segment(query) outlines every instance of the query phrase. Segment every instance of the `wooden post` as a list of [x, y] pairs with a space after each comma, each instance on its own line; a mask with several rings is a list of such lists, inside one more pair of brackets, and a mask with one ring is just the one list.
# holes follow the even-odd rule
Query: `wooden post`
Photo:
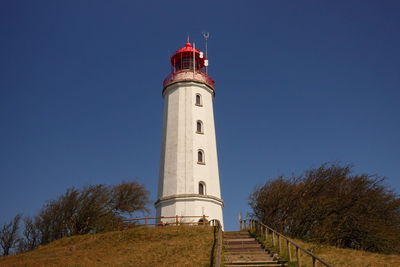
[[148, 217], [145, 217], [145, 224], [147, 227], [148, 223]]
[[203, 215], [203, 220], [202, 223], [204, 227], [206, 224], [206, 218], [204, 214]]
[[240, 211], [238, 215], [239, 224], [240, 232], [242, 229], [242, 215]]
[[298, 247], [296, 247], [296, 253], [297, 263], [298, 267], [301, 267], [300, 252], [300, 251]]
[[280, 234], [278, 234], [278, 240], [279, 254], [281, 254], [282, 250], [282, 249], [281, 242], [282, 244]]
[[291, 262], [292, 260], [291, 256], [291, 252], [290, 245], [291, 245], [289, 241], [287, 239], [287, 243], [288, 257], [288, 261]]
[[316, 261], [316, 260], [313, 256], [312, 259], [312, 266], [315, 267], [317, 266]]
[[179, 222], [179, 217], [180, 216], [176, 215], [176, 226], [178, 226]]
[[275, 242], [275, 233], [276, 232], [272, 231], [272, 244], [275, 248], [276, 243]]
[[266, 226], [265, 233], [265, 238], [267, 241], [268, 237], [268, 229]]

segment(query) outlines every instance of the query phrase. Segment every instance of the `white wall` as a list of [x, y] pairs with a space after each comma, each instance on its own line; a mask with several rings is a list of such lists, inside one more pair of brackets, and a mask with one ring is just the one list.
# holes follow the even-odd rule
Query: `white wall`
[[[158, 189], [158, 198], [162, 200], [174, 195], [191, 194], [198, 194], [198, 182], [203, 181], [206, 185], [206, 194], [221, 199], [218, 164], [213, 108], [213, 92], [209, 87], [201, 83], [186, 81], [169, 85], [164, 92], [164, 133], [161, 151], [159, 184]], [[211, 199], [192, 196], [191, 197], [171, 199], [167, 201], [161, 201], [157, 206], [157, 216], [194, 215], [198, 216], [203, 215], [203, 211], [212, 219], [218, 219], [223, 224], [222, 207], [222, 201], [210, 200]], [[197, 149], [203, 149], [205, 156], [205, 164], [197, 164]], [[203, 121], [204, 134], [196, 134], [196, 124], [197, 120]], [[195, 95], [199, 93], [202, 97], [202, 107], [195, 105]]]

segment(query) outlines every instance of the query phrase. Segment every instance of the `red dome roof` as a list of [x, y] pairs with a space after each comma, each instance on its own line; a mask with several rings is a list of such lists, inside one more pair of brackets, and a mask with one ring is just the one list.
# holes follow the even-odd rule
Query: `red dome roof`
[[198, 65], [197, 68], [202, 68], [205, 66], [204, 62], [206, 58], [205, 58], [203, 54], [200, 58], [200, 51], [192, 47], [191, 43], [187, 42], [184, 47], [181, 48], [176, 51], [171, 57], [171, 62], [172, 66], [175, 66], [181, 64], [182, 60], [183, 57], [192, 58], [193, 58], [193, 52], [195, 55], [195, 59]]
[[[193, 52], [194, 48], [192, 47], [191, 43], [187, 42], [185, 46], [186, 47], [183, 47], [177, 50], [175, 54], [185, 52]], [[196, 49], [196, 52], [199, 53], [199, 51], [200, 50]]]

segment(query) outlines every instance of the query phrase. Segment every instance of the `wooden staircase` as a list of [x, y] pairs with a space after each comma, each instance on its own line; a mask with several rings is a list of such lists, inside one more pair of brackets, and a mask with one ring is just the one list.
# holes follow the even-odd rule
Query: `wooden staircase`
[[242, 267], [249, 266], [256, 267], [256, 266], [260, 267], [264, 266], [269, 267], [287, 266], [285, 262], [280, 261], [273, 255], [264, 249], [258, 242], [255, 238], [251, 237], [247, 231], [228, 231], [223, 233], [224, 259], [224, 267]]

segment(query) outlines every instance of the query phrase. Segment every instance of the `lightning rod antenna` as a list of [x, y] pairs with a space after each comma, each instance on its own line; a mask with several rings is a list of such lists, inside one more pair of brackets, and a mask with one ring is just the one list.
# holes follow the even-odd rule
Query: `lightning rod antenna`
[[[209, 32], [202, 32], [203, 37], [205, 41], [205, 52], [206, 58], [208, 61], [208, 46]], [[208, 66], [206, 66], [206, 74], [208, 74]]]

